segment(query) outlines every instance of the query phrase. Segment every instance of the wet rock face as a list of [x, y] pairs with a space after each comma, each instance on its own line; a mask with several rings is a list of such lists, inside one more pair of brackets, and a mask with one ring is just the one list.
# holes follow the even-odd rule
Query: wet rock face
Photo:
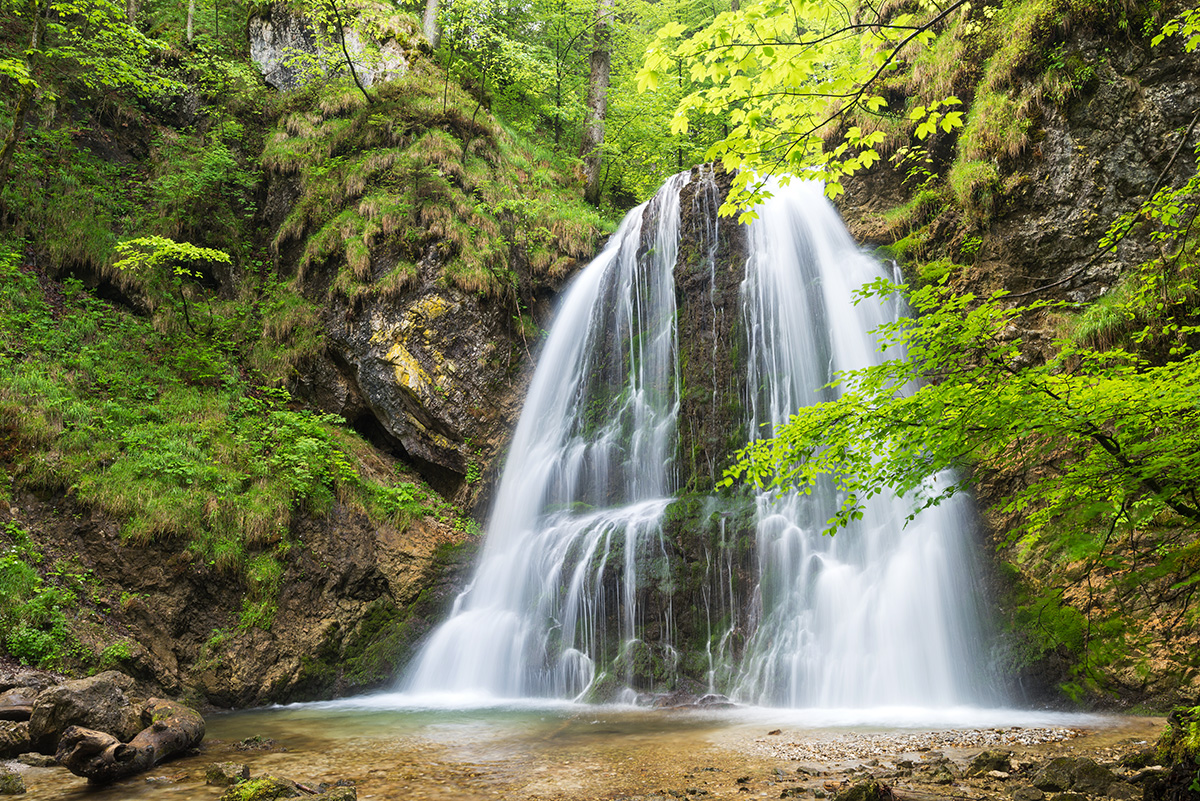
[[707, 165], [693, 169], [691, 180], [680, 193], [680, 249], [674, 273], [678, 314], [677, 331], [681, 377], [679, 449], [680, 486], [692, 491], [710, 491], [733, 455], [745, 443], [746, 436], [740, 386], [745, 372], [743, 334], [740, 330], [740, 286], [744, 278], [747, 253], [746, 228], [731, 218], [718, 218], [716, 211], [729, 190], [732, 175], [721, 171], [714, 175]]

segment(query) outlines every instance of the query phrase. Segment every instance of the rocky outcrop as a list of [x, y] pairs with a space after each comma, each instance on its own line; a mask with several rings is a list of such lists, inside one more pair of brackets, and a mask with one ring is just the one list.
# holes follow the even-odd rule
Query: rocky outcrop
[[677, 332], [681, 391], [679, 421], [680, 485], [690, 491], [711, 491], [730, 458], [747, 440], [740, 389], [745, 371], [742, 342], [746, 337], [739, 327], [741, 317], [740, 292], [747, 256], [746, 228], [731, 218], [717, 216], [716, 210], [729, 190], [731, 175], [722, 171], [715, 173], [707, 165], [693, 169], [691, 180], [680, 193], [681, 220], [680, 251], [674, 272], [678, 313]]
[[409, 68], [408, 40], [407, 31], [381, 28], [391, 34], [380, 40], [365, 34], [357, 27], [375, 19], [375, 14], [347, 16], [342, 21], [348, 26], [339, 31], [335, 20], [305, 18], [281, 3], [272, 3], [250, 17], [247, 29], [251, 59], [258, 67], [268, 85], [280, 91], [292, 90], [336, 72], [347, 72], [342, 39], [360, 81], [367, 86], [402, 77]]
[[[139, 685], [115, 684], [108, 673], [82, 681], [90, 695], [168, 694], [224, 706], [245, 706], [279, 701], [304, 700], [362, 691], [393, 680], [412, 647], [458, 590], [472, 549], [461, 544], [464, 536], [434, 518], [418, 518], [405, 526], [371, 525], [363, 514], [337, 505], [324, 520], [300, 517], [296, 525], [297, 544], [287, 554], [271, 630], [239, 625], [246, 585], [240, 576], [191, 559], [168, 542], [120, 548], [120, 522], [97, 512], [21, 498], [20, 520], [32, 535], [78, 557], [98, 586], [121, 587], [125, 601], [104, 608], [105, 625], [130, 643], [130, 657], [121, 665]], [[70, 723], [102, 729], [108, 726], [85, 716], [67, 718], [41, 700], [34, 707], [33, 733], [40, 751], [54, 753], [57, 735]], [[142, 727], [130, 719], [110, 730], [131, 736]]]

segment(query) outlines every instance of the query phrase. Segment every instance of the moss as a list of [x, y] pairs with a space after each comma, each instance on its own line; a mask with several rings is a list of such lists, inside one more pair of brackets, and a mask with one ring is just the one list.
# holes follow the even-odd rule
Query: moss
[[271, 776], [265, 776], [244, 781], [230, 787], [221, 795], [219, 801], [275, 801], [279, 799], [300, 797], [301, 791], [295, 787], [294, 783]]
[[1162, 764], [1169, 765], [1200, 766], [1200, 706], [1178, 707], [1172, 710], [1167, 721], [1167, 725], [1156, 746], [1156, 754]]

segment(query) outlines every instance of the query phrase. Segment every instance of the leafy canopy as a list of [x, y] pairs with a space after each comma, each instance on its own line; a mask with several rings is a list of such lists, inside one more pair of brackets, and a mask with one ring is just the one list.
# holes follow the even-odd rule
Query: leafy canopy
[[[847, 7], [814, 0], [762, 0], [739, 11], [721, 13], [708, 26], [685, 38], [685, 26], [675, 22], [662, 27], [648, 50], [638, 81], [640, 91], [652, 90], [677, 69], [685, 70], [698, 88], [683, 97], [674, 112], [672, 131], [686, 134], [695, 115], [729, 110], [729, 132], [709, 149], [706, 157], [720, 160], [728, 171], [739, 171], [732, 190], [721, 210], [726, 216], [741, 211], [742, 220], [753, 217], [752, 206], [765, 196], [762, 177], [774, 173], [785, 177], [802, 174], [825, 182], [827, 195], [835, 197], [842, 192], [841, 179], [877, 162], [884, 132], [865, 133], [857, 126], [844, 130], [838, 143], [829, 148], [826, 141], [850, 112], [881, 113], [888, 103], [879, 93], [879, 80], [897, 65], [905, 48], [926, 46], [933, 40], [935, 27], [964, 2], [954, 2], [943, 8], [894, 16], [863, 19]], [[950, 96], [913, 109], [910, 115], [922, 140], [939, 127], [947, 132], [962, 125], [962, 112], [950, 108], [961, 103]]]

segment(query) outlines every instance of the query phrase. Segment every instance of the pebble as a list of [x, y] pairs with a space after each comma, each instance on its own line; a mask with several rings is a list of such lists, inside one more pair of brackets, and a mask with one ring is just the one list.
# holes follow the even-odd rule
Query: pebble
[[808, 736], [801, 742], [756, 739], [748, 746], [750, 752], [781, 759], [822, 762], [849, 760], [864, 760], [878, 757], [947, 748], [964, 749], [969, 748], [1024, 745], [1064, 741], [1080, 735], [1081, 731], [1068, 728], [1031, 728], [1004, 729], [969, 729], [903, 734], [843, 734], [823, 736]]

